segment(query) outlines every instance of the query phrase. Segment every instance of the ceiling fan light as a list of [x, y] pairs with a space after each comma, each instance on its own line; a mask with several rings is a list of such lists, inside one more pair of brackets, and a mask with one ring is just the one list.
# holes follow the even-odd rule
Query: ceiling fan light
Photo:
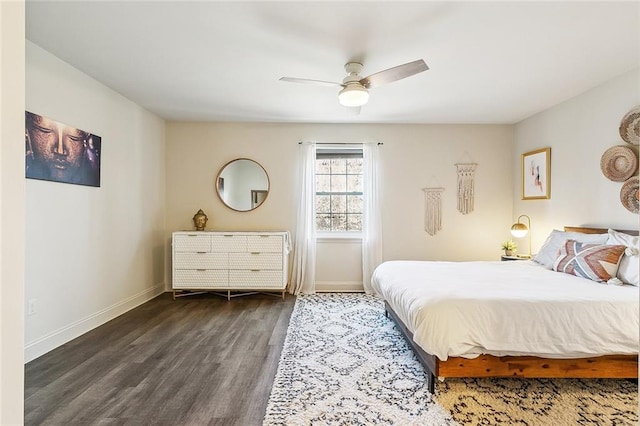
[[339, 92], [338, 96], [340, 104], [347, 107], [358, 107], [364, 105], [368, 102], [369, 96], [368, 90], [361, 86], [355, 85], [348, 85]]

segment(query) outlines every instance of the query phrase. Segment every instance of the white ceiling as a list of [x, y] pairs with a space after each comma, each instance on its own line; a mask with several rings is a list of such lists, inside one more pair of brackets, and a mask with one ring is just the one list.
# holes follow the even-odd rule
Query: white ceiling
[[[640, 3], [636, 1], [618, 2], [342, 2], [297, 2], [73, 1], [26, 1], [26, 38], [166, 120], [357, 123], [514, 123], [640, 66]], [[358, 116], [337, 103], [337, 89], [278, 81], [284, 76], [341, 82], [345, 74], [343, 63], [356, 60], [364, 64], [363, 76], [422, 57], [432, 69], [400, 81], [371, 90], [371, 99]]]

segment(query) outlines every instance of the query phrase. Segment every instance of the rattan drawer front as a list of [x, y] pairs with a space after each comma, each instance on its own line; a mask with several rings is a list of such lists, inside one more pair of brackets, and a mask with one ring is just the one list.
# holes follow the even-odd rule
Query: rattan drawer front
[[174, 269], [228, 269], [228, 253], [194, 253], [176, 252], [174, 258]]
[[284, 288], [282, 271], [264, 270], [229, 270], [229, 284], [230, 288], [247, 288], [262, 289], [271, 288], [280, 289]]
[[173, 243], [175, 252], [211, 252], [211, 235], [193, 233], [195, 234], [184, 234], [174, 235]]
[[191, 289], [196, 288], [228, 288], [228, 270], [209, 270], [195, 269], [193, 270], [174, 270], [174, 275], [173, 288], [187, 288]]
[[222, 234], [212, 235], [212, 252], [247, 252], [247, 237], [244, 235]]
[[266, 252], [281, 253], [283, 250], [283, 235], [252, 235], [247, 237], [247, 251], [252, 252]]
[[260, 269], [281, 270], [283, 265], [282, 255], [277, 253], [229, 253], [229, 269]]

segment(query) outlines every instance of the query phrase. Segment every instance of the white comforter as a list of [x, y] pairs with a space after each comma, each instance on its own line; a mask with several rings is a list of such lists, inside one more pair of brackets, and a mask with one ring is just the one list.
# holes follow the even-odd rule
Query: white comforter
[[444, 361], [450, 356], [473, 358], [481, 354], [503, 355], [531, 355], [549, 358], [576, 358], [608, 354], [637, 354], [639, 331], [639, 292], [637, 287], [606, 285], [563, 273], [548, 270], [531, 261], [491, 262], [457, 262], [389, 261], [380, 265], [373, 274], [372, 283], [376, 292], [386, 300], [414, 335], [414, 341], [427, 352]]

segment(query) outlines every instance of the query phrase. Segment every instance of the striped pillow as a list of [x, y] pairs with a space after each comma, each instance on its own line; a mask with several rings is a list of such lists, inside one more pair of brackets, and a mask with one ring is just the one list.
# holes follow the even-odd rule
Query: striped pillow
[[567, 240], [561, 246], [557, 257], [553, 266], [554, 271], [562, 272], [582, 277], [599, 282], [606, 282], [616, 275], [620, 261], [626, 248], [624, 245], [609, 245], [587, 244], [572, 240]]

